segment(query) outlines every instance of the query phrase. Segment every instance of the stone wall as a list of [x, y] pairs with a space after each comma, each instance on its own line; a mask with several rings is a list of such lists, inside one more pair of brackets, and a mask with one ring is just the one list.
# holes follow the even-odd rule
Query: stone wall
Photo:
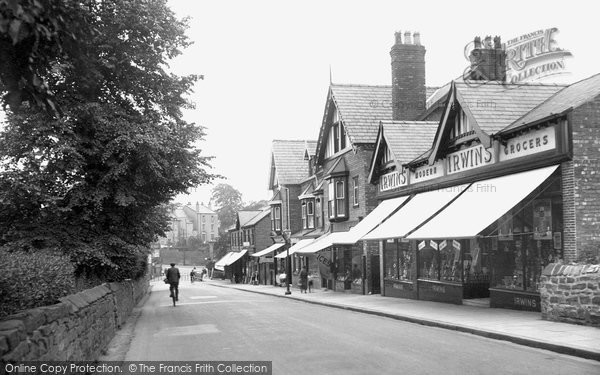
[[600, 265], [572, 265], [550, 264], [543, 270], [540, 291], [542, 319], [551, 320], [600, 327]]
[[117, 330], [126, 320], [135, 306], [148, 291], [148, 278], [138, 280], [105, 284], [62, 298], [60, 302], [54, 305], [35, 308], [7, 317], [0, 322], [0, 362], [30, 360], [58, 361], [63, 360], [94, 360], [98, 358], [114, 336]]

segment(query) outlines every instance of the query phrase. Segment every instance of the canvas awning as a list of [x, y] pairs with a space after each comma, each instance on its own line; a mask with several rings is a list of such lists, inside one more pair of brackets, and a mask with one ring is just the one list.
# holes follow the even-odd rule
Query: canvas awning
[[228, 266], [234, 263], [243, 257], [247, 252], [248, 251], [244, 249], [239, 252], [232, 252], [230, 257], [227, 259], [225, 264], [224, 265], [224, 266]]
[[256, 253], [251, 254], [251, 256], [255, 257], [259, 257], [264, 256], [280, 248], [286, 244], [284, 243], [275, 243], [267, 248], [260, 251]]
[[215, 263], [214, 268], [222, 271], [224, 270], [224, 266], [227, 264], [227, 260], [231, 257], [234, 252], [230, 252], [228, 253]]
[[347, 233], [347, 235], [333, 243], [335, 244], [353, 244], [359, 241], [364, 236], [371, 231], [387, 218], [410, 197], [408, 196], [395, 198], [382, 201], [377, 207], [355, 226], [350, 229]]
[[379, 226], [362, 238], [364, 240], [374, 240], [383, 239], [402, 238], [406, 236], [413, 230], [440, 210], [466, 189], [469, 184], [464, 184], [458, 186], [442, 189], [424, 192], [415, 195], [396, 212]]
[[302, 239], [297, 243], [291, 246], [288, 251], [285, 251], [275, 256], [275, 257], [280, 259], [285, 258], [289, 255], [291, 255], [296, 252], [300, 249], [308, 245], [313, 242], [314, 242], [314, 239]]
[[409, 235], [408, 239], [453, 239], [474, 237], [511, 209], [526, 197], [549, 177], [558, 168], [558, 165], [543, 168], [499, 177], [473, 183], [469, 189], [423, 226]]
[[302, 255], [313, 254], [317, 252], [325, 249], [333, 245], [337, 242], [343, 242], [348, 241], [348, 232], [336, 232], [332, 233], [329, 233], [322, 236], [317, 239], [312, 243], [305, 247], [295, 252]]

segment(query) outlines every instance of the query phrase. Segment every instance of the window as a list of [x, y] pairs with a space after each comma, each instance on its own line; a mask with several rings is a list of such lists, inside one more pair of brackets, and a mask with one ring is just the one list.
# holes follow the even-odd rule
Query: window
[[303, 229], [314, 229], [315, 227], [314, 199], [304, 199], [302, 202], [302, 210], [301, 208], [302, 216], [302, 224]]
[[327, 143], [326, 158], [346, 148], [349, 142], [343, 123], [339, 119], [337, 111], [335, 111], [333, 115], [332, 121], [332, 125], [328, 136]]
[[451, 131], [450, 135], [450, 139], [458, 137], [462, 135], [470, 132], [474, 130], [472, 125], [469, 120], [467, 115], [463, 110], [459, 110], [461, 111], [456, 113], [454, 121], [454, 125]]
[[336, 184], [336, 189], [335, 193], [336, 201], [335, 207], [336, 205], [336, 215], [337, 217], [344, 216], [346, 215], [345, 208], [345, 185], [343, 181], [337, 181]]
[[202, 223], [205, 223], [206, 219], [206, 216], [203, 215], [202, 218]]
[[274, 232], [278, 233], [281, 232], [282, 225], [281, 220], [281, 205], [273, 205], [271, 209], [271, 228]]
[[384, 146], [382, 163], [385, 165], [388, 163], [393, 161], [394, 159], [391, 150], [386, 146]]
[[211, 216], [211, 222], [214, 223], [215, 221], [215, 216]]
[[316, 198], [315, 203], [316, 207], [315, 224], [317, 228], [321, 228], [323, 223], [323, 219], [322, 221], [323, 216], [321, 198], [319, 197], [320, 198]]
[[359, 187], [358, 176], [354, 176], [356, 177], [353, 177], [353, 204], [354, 206], [358, 206], [359, 204]]
[[315, 222], [314, 219], [315, 215], [314, 214], [314, 202], [311, 200], [310, 199], [307, 203], [307, 224], [309, 229], [315, 228], [314, 227]]
[[413, 270], [414, 260], [410, 250], [408, 242], [402, 242], [397, 239], [393, 240], [384, 241], [385, 272], [385, 277], [389, 279], [408, 281], [412, 281], [413, 277]]
[[331, 179], [328, 185], [328, 212], [330, 221], [334, 221], [347, 218], [346, 179], [345, 177]]

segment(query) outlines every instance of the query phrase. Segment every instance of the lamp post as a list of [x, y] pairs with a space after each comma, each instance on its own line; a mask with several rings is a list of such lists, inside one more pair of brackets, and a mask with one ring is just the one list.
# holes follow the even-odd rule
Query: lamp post
[[283, 235], [286, 245], [286, 288], [285, 295], [291, 295], [290, 287], [291, 273], [291, 261], [289, 251], [290, 246], [291, 242], [290, 240], [291, 232], [285, 231], [284, 230]]

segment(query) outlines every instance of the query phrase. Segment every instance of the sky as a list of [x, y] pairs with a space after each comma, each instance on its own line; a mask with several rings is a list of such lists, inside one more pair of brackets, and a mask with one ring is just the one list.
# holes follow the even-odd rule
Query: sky
[[[567, 60], [566, 70], [572, 73], [559, 79], [563, 83], [574, 82], [600, 72], [600, 68], [595, 26], [599, 22], [592, 1], [438, 1], [316, 1], [168, 0], [168, 4], [179, 17], [190, 17], [188, 35], [193, 44], [171, 63], [171, 70], [177, 74], [202, 74], [205, 78], [197, 83], [190, 98], [196, 105], [196, 109], [185, 112], [185, 119], [205, 127], [205, 140], [198, 145], [206, 156], [213, 156], [212, 171], [228, 179], [214, 181], [228, 183], [241, 192], [245, 202], [269, 199], [268, 182], [272, 139], [317, 139], [322, 120], [330, 77], [334, 83], [377, 84], [390, 85], [391, 79], [389, 51], [394, 42], [394, 31], [419, 31], [426, 50], [426, 86], [440, 86], [461, 75], [468, 63], [464, 56], [464, 48], [475, 36], [500, 35], [503, 42], [536, 30], [554, 27], [560, 29], [556, 39], [559, 46], [572, 52], [573, 57]], [[208, 203], [212, 186], [201, 186], [189, 195], [176, 198], [178, 202]]]
[[[207, 134], [200, 147], [205, 155], [214, 156], [213, 171], [228, 178], [221, 181], [230, 184], [241, 192], [245, 202], [269, 199], [268, 182], [272, 139], [317, 139], [322, 120], [330, 77], [334, 83], [379, 84], [390, 85], [391, 79], [389, 50], [394, 42], [394, 31], [419, 31], [426, 50], [426, 86], [440, 86], [459, 76], [469, 66], [463, 52], [465, 47], [475, 36], [498, 35], [505, 41], [541, 29], [556, 27], [559, 31], [555, 39], [560, 47], [571, 52], [574, 56], [566, 60], [567, 76], [553, 77], [554, 82], [571, 83], [600, 72], [599, 56], [592, 30], [598, 21], [593, 6], [581, 1], [479, 1], [475, 2], [387, 1], [209, 1], [169, 0], [169, 4], [179, 17], [190, 16], [189, 38], [195, 43], [170, 65], [177, 74], [203, 74], [206, 79], [198, 82], [191, 98], [197, 105], [196, 109], [185, 113], [185, 119], [205, 126]], [[177, 197], [180, 202], [208, 202], [212, 186], [202, 186], [188, 196]]]

